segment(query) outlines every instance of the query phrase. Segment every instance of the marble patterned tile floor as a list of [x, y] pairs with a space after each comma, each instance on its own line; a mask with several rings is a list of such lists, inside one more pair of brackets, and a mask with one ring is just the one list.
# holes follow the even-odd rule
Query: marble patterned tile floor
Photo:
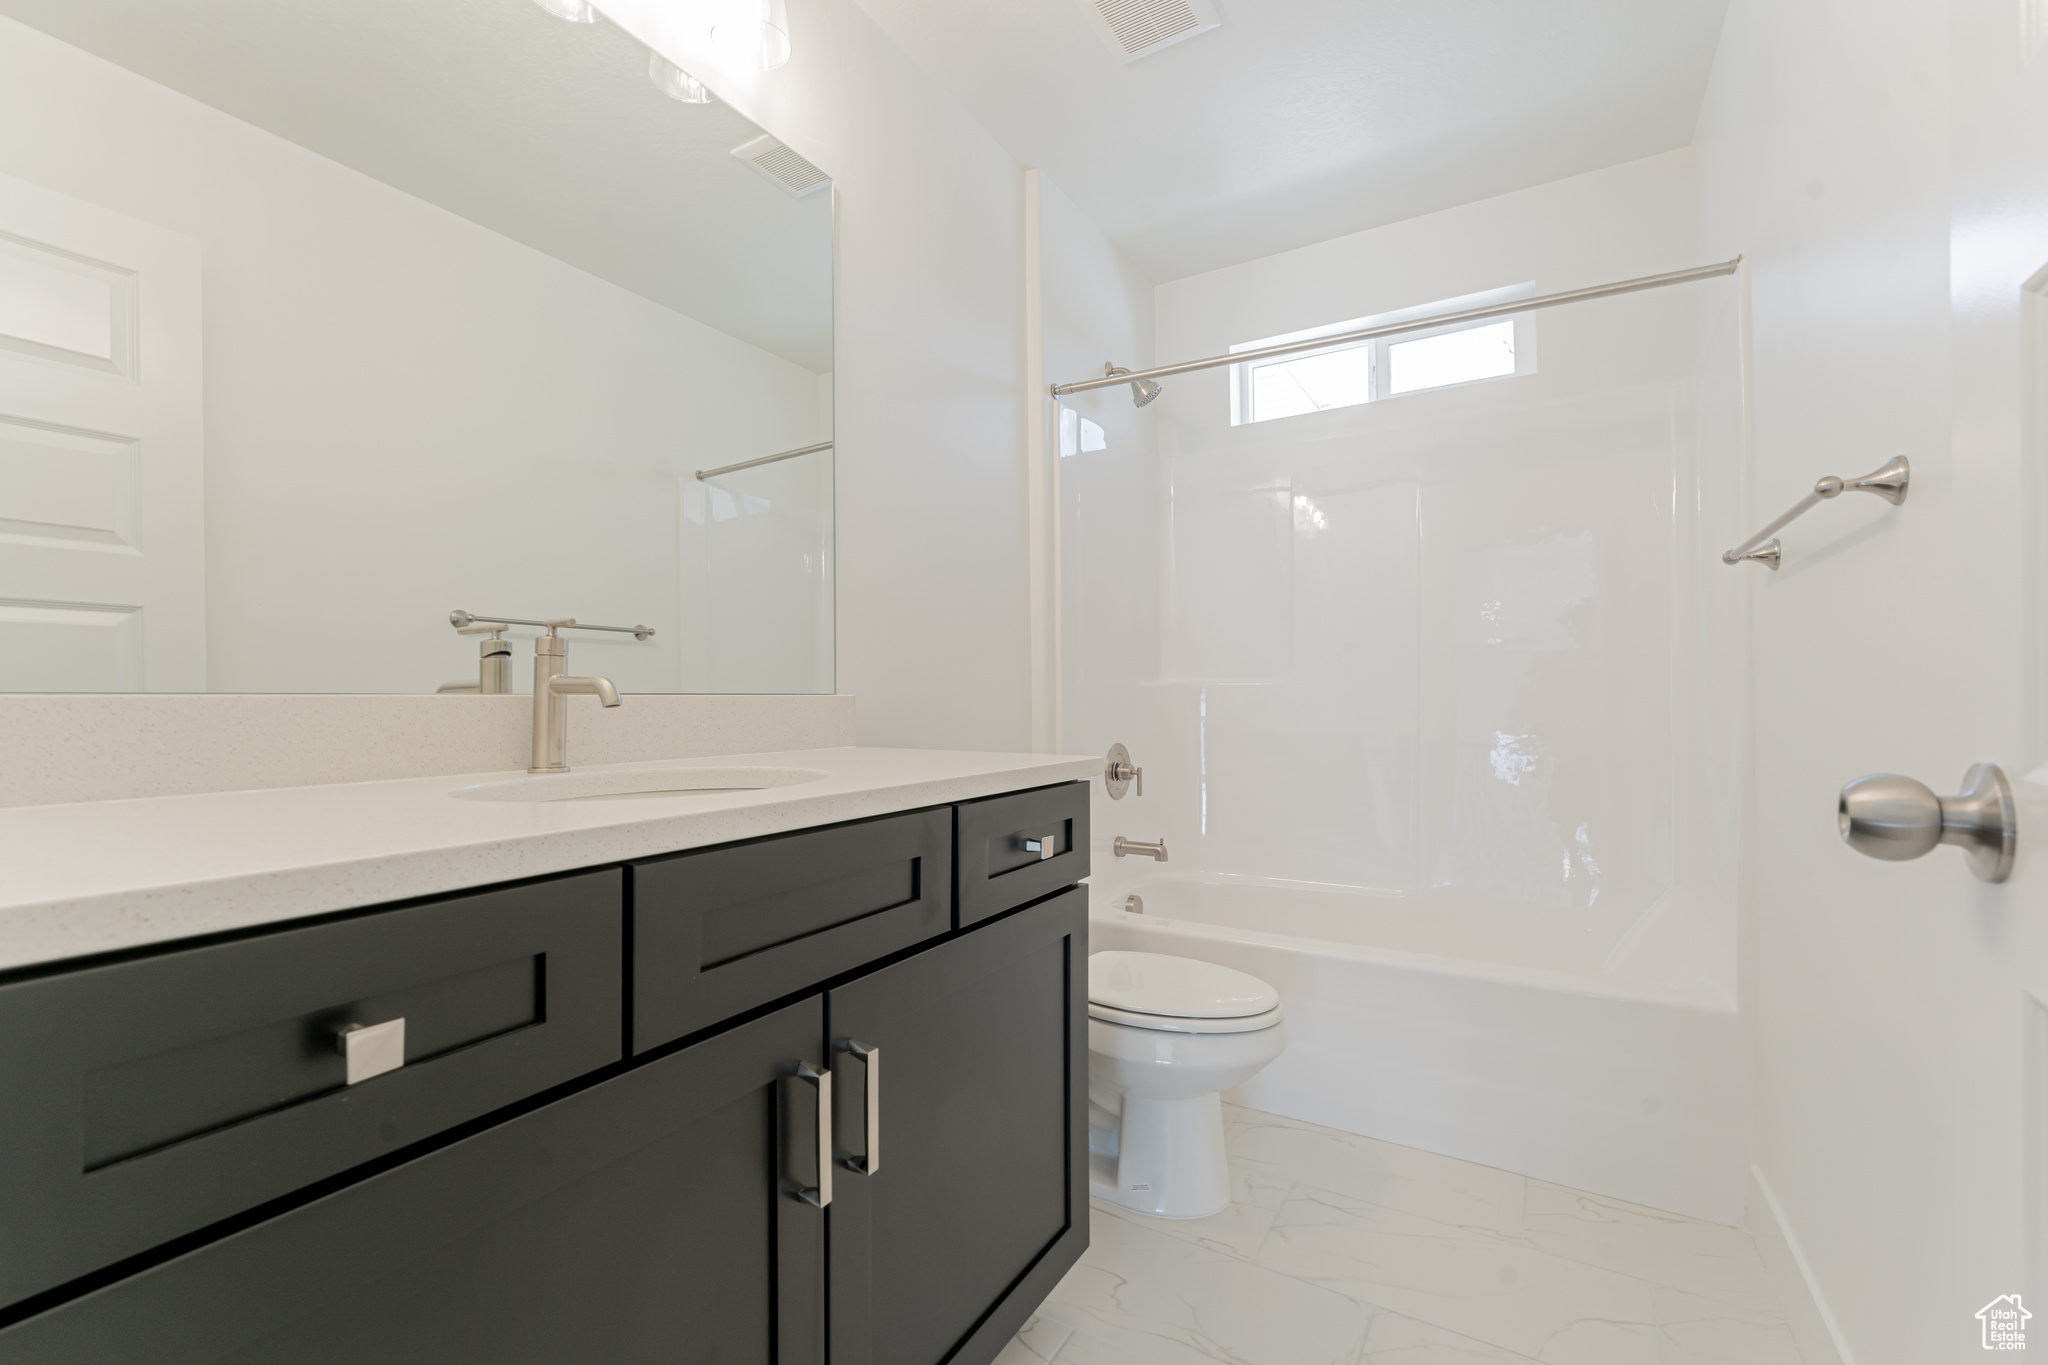
[[1225, 1108], [1234, 1202], [1207, 1220], [1161, 1221], [1093, 1200], [1090, 1249], [998, 1359], [998, 1365], [1728, 1365], [1803, 1365], [1756, 1249], [1744, 1231], [1598, 1196], [1458, 1160], [1247, 1109]]

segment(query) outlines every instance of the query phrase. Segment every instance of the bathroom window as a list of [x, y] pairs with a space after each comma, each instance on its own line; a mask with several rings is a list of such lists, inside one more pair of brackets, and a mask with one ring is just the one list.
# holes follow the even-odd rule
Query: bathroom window
[[1249, 389], [1250, 420], [1258, 421], [1360, 404], [1372, 400], [1374, 384], [1374, 345], [1367, 343], [1242, 366]]
[[1407, 340], [1390, 340], [1386, 345], [1388, 364], [1388, 392], [1390, 396], [1424, 389], [1510, 376], [1516, 373], [1515, 320], [1505, 320]]
[[[1341, 346], [1232, 367], [1232, 425], [1240, 425], [1362, 404], [1423, 390], [1534, 373], [1534, 318], [1522, 316], [1400, 337]], [[1240, 352], [1476, 308], [1533, 295], [1534, 284], [1527, 284], [1243, 343], [1230, 348]]]

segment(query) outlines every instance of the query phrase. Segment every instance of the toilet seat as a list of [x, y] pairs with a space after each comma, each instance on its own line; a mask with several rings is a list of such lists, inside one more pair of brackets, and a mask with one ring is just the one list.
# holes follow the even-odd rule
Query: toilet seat
[[1107, 951], [1089, 957], [1089, 1017], [1123, 1026], [1193, 1034], [1245, 1033], [1272, 1027], [1282, 1020], [1278, 993], [1272, 986], [1246, 973], [1204, 961], [1156, 953]]
[[1090, 1001], [1089, 1018], [1135, 1028], [1194, 1034], [1228, 1034], [1252, 1032], [1272, 1027], [1282, 1022], [1283, 1011], [1278, 1007], [1260, 1014], [1235, 1018], [1196, 1018], [1151, 1014], [1122, 1010]]

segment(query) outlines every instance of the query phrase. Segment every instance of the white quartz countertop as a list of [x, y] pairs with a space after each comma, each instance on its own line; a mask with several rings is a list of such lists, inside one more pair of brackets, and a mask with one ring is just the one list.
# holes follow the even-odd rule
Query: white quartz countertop
[[487, 773], [0, 809], [0, 971], [767, 835], [1099, 775], [1101, 758], [844, 747], [579, 767], [568, 777], [650, 770], [770, 767], [820, 770], [819, 780], [758, 790], [551, 803], [462, 799], [455, 791], [524, 777], [523, 773]]

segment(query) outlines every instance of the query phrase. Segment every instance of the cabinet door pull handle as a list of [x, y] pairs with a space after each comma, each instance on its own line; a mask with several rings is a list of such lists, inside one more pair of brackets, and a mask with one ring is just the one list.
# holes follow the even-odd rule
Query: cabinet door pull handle
[[351, 1086], [402, 1067], [405, 1061], [405, 1019], [401, 1017], [370, 1025], [350, 1024], [337, 1031], [336, 1042], [345, 1059], [347, 1085]]
[[842, 1045], [843, 1049], [863, 1062], [864, 1070], [864, 1150], [862, 1155], [849, 1159], [848, 1166], [870, 1176], [879, 1170], [880, 1100], [879, 1047], [870, 1047], [854, 1039], [848, 1039]]
[[1057, 854], [1057, 835], [1025, 837], [1023, 844], [1025, 851], [1039, 854], [1040, 860], [1050, 859]]
[[821, 1072], [807, 1064], [799, 1062], [796, 1073], [798, 1078], [811, 1084], [816, 1089], [816, 1119], [815, 1123], [817, 1186], [799, 1189], [799, 1197], [821, 1209], [828, 1207], [832, 1199], [831, 1117], [832, 1113], [832, 1075], [829, 1069]]

